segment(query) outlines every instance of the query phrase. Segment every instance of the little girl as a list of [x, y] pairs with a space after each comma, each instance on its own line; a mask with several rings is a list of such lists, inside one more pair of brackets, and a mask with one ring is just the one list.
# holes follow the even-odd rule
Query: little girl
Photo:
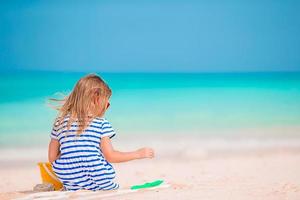
[[109, 163], [115, 163], [128, 161], [136, 159], [147, 158], [154, 158], [154, 151], [150, 148], [144, 148], [131, 152], [124, 152], [116, 151], [113, 147], [110, 140], [116, 134], [111, 125], [104, 116], [105, 112], [108, 108], [110, 104], [109, 99], [111, 95], [111, 90], [105, 82], [97, 75], [92, 74], [84, 77], [78, 81], [70, 95], [63, 100], [63, 104], [59, 109], [59, 114], [55, 121], [51, 134], [51, 140], [49, 144], [48, 158], [51, 163], [55, 173], [64, 186], [66, 190], [77, 190], [81, 189], [92, 190], [109, 190], [116, 189], [120, 186], [114, 182], [115, 174], [114, 167]]

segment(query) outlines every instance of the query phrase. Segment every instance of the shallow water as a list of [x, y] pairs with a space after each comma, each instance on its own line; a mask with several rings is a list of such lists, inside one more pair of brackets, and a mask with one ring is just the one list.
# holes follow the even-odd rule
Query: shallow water
[[[214, 130], [216, 135], [229, 134], [231, 129], [263, 128], [290, 127], [300, 127], [300, 72], [266, 72], [264, 73], [144, 73], [99, 73], [111, 87], [113, 92], [111, 104], [106, 116], [111, 122], [118, 133], [127, 134], [135, 133], [146, 134], [170, 134], [175, 133], [211, 135], [211, 131], [201, 131], [205, 130]], [[46, 104], [48, 97], [55, 97], [56, 92], [70, 93], [76, 81], [85, 73], [48, 72], [29, 71], [25, 72], [5, 72], [0, 75], [0, 146], [9, 146], [14, 144], [36, 145], [49, 139], [50, 131], [56, 112]]]

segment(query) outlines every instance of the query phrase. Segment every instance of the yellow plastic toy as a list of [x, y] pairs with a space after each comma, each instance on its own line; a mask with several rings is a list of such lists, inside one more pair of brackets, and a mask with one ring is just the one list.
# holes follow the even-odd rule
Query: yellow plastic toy
[[52, 166], [50, 162], [39, 162], [38, 165], [39, 167], [42, 180], [43, 183], [49, 183], [53, 185], [55, 190], [61, 190], [63, 187], [63, 185], [59, 180], [53, 171]]

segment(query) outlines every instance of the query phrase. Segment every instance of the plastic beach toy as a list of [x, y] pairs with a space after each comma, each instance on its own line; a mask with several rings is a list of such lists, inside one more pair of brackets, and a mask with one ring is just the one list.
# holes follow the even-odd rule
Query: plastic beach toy
[[145, 183], [141, 185], [135, 185], [131, 187], [132, 190], [143, 189], [154, 187], [158, 186], [163, 183], [163, 180], [155, 180], [157, 181], [149, 182]]
[[42, 181], [44, 184], [49, 183], [53, 185], [55, 190], [61, 190], [63, 186], [63, 185], [59, 180], [53, 171], [52, 166], [50, 162], [39, 162], [38, 164], [40, 171], [40, 173]]

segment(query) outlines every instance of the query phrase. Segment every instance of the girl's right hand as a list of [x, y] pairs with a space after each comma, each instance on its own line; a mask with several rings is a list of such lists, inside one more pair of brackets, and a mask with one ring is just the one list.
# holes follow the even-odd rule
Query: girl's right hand
[[154, 156], [154, 150], [151, 148], [142, 148], [137, 150], [137, 154], [139, 159], [146, 158], [153, 158]]

